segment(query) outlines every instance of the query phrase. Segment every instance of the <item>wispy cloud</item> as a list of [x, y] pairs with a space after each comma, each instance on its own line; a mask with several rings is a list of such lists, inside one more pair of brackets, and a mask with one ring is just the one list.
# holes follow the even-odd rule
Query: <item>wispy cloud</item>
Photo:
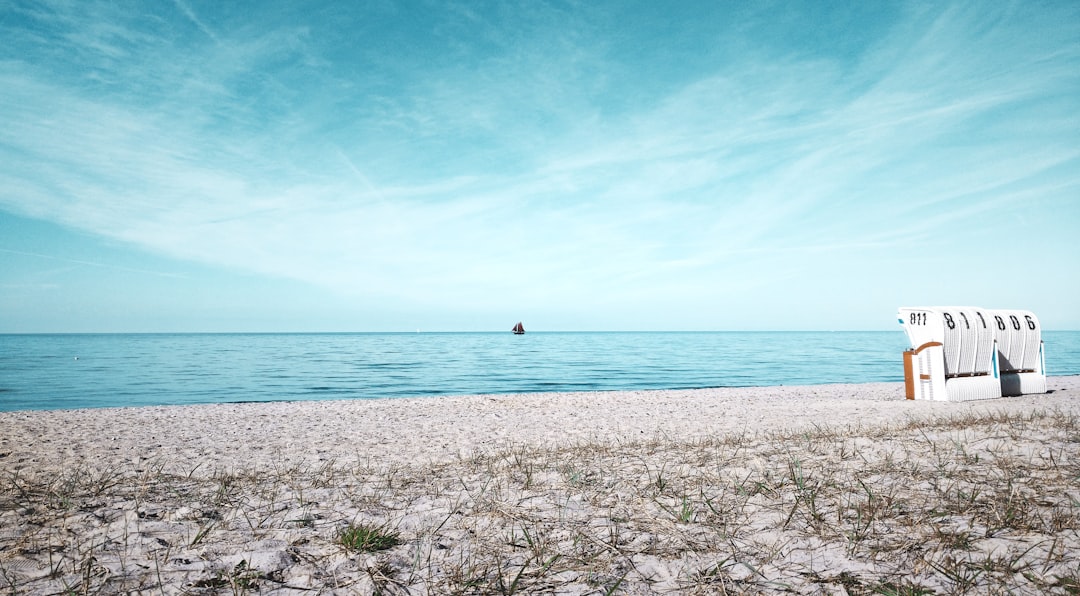
[[[417, 305], [588, 302], [718, 296], [804, 271], [826, 254], [855, 266], [921, 242], [946, 243], [949, 227], [988, 213], [1008, 212], [1076, 187], [1080, 148], [1080, 52], [1067, 4], [1035, 10], [967, 3], [907, 8], [882, 38], [844, 60], [739, 40], [748, 49], [739, 60], [720, 59], [692, 72], [643, 74], [657, 66], [626, 61], [599, 11], [561, 11], [529, 3], [512, 15], [458, 6], [424, 15], [424, 24], [404, 38], [359, 18], [355, 38], [317, 15], [264, 15], [257, 26], [214, 25], [182, 0], [174, 2], [185, 26], [152, 27], [98, 7], [85, 13], [57, 3], [31, 17], [56, 32], [45, 39], [19, 38], [37, 53], [47, 42], [81, 57], [76, 72], [64, 74], [9, 53], [0, 63], [0, 159], [1, 208], [135, 243], [157, 253], [311, 283], [350, 295]], [[662, 49], [667, 40], [642, 38], [641, 43]], [[97, 83], [79, 76], [98, 71]]]

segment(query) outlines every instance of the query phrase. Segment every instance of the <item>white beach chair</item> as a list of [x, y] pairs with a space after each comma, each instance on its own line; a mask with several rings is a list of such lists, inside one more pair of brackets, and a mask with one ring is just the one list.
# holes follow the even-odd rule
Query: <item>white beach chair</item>
[[906, 394], [908, 398], [943, 401], [964, 401], [1002, 397], [1002, 386], [999, 375], [995, 329], [995, 322], [987, 310], [976, 307], [906, 307], [899, 309], [899, 321], [904, 327], [912, 346], [905, 354], [905, 372]]
[[1008, 396], [1046, 392], [1045, 357], [1040, 324], [1033, 312], [1021, 310], [994, 310], [988, 312], [992, 319], [992, 327], [998, 347], [998, 363], [1000, 370], [1002, 394]]

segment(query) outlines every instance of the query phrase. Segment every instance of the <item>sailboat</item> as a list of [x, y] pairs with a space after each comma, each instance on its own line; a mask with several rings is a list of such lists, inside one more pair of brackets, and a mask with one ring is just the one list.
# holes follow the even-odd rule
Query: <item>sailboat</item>
[[521, 322], [518, 322], [512, 329], [513, 333], [519, 335], [524, 334], [525, 330]]

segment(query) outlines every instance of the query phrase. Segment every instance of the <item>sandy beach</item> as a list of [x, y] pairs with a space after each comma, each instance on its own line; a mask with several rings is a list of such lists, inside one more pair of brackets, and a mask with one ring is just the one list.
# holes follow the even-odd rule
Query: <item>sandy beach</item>
[[[600, 594], [813, 592], [830, 593], [1076, 592], [1080, 580], [1080, 377], [1049, 377], [1050, 394], [962, 403], [904, 401], [900, 383], [627, 392], [502, 395], [0, 413], [0, 589], [16, 593], [535, 593]], [[358, 533], [384, 539], [345, 544]]]

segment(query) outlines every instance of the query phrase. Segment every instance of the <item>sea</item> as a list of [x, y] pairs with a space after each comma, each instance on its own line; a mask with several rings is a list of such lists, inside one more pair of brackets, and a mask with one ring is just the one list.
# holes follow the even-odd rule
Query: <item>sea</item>
[[[444, 395], [698, 388], [903, 381], [902, 352], [909, 347], [905, 334], [899, 330], [856, 332], [531, 332], [518, 336], [508, 333], [278, 333], [166, 334], [55, 334], [0, 335], [0, 411], [306, 400], [436, 397]], [[1047, 368], [1049, 375], [1080, 375], [1080, 331], [1043, 331]]]

